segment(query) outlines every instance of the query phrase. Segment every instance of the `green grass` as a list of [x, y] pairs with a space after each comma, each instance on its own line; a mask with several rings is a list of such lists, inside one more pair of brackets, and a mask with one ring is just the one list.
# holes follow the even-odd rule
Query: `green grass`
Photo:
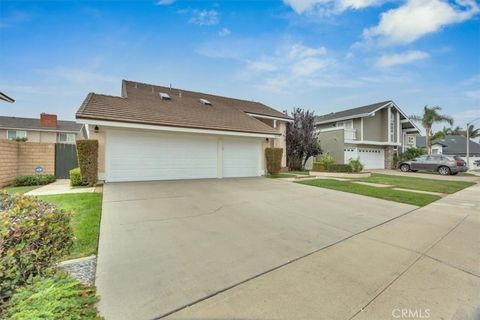
[[13, 187], [15, 186], [5, 187], [3, 190], [10, 194], [18, 194], [16, 193], [23, 194], [43, 186], [36, 186], [25, 186]]
[[425, 191], [451, 194], [470, 186], [475, 184], [474, 182], [458, 181], [441, 180], [420, 178], [403, 176], [398, 176], [379, 174], [373, 173], [371, 177], [358, 180], [359, 181], [391, 185], [401, 188]]
[[341, 181], [330, 179], [317, 179], [313, 180], [309, 180], [298, 182], [305, 185], [309, 185], [319, 187], [352, 193], [388, 200], [418, 206], [424, 206], [441, 198], [440, 196], [402, 191], [395, 190], [387, 188], [381, 188], [357, 184], [347, 181]]
[[308, 170], [305, 170], [301, 171], [289, 171], [284, 173], [287, 173], [297, 175], [309, 175], [309, 171]]
[[43, 200], [57, 205], [62, 209], [72, 212], [72, 226], [75, 238], [73, 247], [71, 252], [67, 258], [70, 259], [96, 254], [97, 250], [101, 211], [102, 201], [102, 193], [75, 193], [73, 194], [47, 195], [37, 197]]

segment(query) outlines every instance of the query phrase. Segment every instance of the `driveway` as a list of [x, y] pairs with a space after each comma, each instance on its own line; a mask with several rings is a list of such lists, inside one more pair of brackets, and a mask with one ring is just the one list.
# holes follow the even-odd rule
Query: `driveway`
[[[99, 307], [106, 319], [150, 319], [170, 315], [175, 316], [175, 311], [210, 297], [220, 297], [222, 292], [226, 293], [250, 282], [262, 279], [273, 272], [296, 264], [305, 258], [311, 258], [323, 248], [339, 245], [359, 233], [416, 209], [416, 207], [362, 196], [265, 178], [124, 183], [105, 184], [96, 283], [101, 299]], [[301, 270], [294, 277], [306, 276], [302, 281], [318, 281], [310, 269], [310, 275]], [[300, 300], [290, 299], [284, 303], [302, 305]], [[352, 260], [369, 258], [353, 253]], [[295, 281], [290, 288], [274, 288], [281, 291], [286, 289], [295, 290]], [[212, 318], [228, 318], [227, 314], [219, 314]], [[376, 269], [372, 267], [372, 277], [376, 276]], [[338, 263], [342, 256], [332, 257]], [[355, 291], [356, 284], [352, 282], [351, 287]], [[258, 298], [265, 300], [266, 295]]]

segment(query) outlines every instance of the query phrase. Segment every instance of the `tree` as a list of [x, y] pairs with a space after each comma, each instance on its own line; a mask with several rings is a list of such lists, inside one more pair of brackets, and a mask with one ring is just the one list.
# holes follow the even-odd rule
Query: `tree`
[[[461, 135], [466, 137], [466, 130], [462, 129], [462, 128], [458, 126], [454, 128], [449, 128], [445, 127], [440, 131], [439, 131], [432, 135], [431, 140], [433, 141], [439, 139], [443, 139], [447, 137], [445, 136], [452, 135]], [[480, 128], [475, 128], [474, 125], [470, 125], [468, 131], [469, 129], [469, 138], [475, 138], [480, 137]]]
[[431, 153], [432, 129], [433, 124], [437, 123], [446, 122], [451, 125], [453, 125], [453, 120], [450, 116], [439, 114], [439, 111], [441, 111], [441, 107], [437, 106], [429, 107], [425, 105], [423, 115], [419, 116], [420, 115], [414, 115], [409, 118], [413, 120], [420, 122], [424, 128], [426, 132], [426, 143], [427, 151], [429, 154]]
[[431, 136], [432, 140], [433, 141], [439, 139], [443, 139], [447, 137], [445, 136], [451, 135], [452, 129], [444, 126], [442, 130], [437, 132]]
[[[480, 128], [475, 128], [474, 124], [470, 125], [468, 129], [469, 133], [469, 137], [470, 139], [480, 137]], [[466, 132], [465, 135], [466, 137]]]
[[292, 113], [293, 122], [287, 123], [286, 132], [286, 144], [287, 166], [292, 170], [299, 170], [303, 169], [307, 160], [312, 156], [316, 156], [322, 152], [315, 132], [314, 121], [314, 113], [310, 111], [299, 108], [295, 108]]

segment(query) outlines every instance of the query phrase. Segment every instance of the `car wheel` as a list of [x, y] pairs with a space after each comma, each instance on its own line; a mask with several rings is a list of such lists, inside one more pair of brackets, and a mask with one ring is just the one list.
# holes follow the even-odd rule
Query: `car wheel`
[[410, 171], [410, 166], [407, 164], [403, 164], [400, 166], [400, 170], [403, 172], [406, 172]]
[[449, 175], [451, 174], [451, 170], [447, 167], [445, 166], [441, 166], [443, 167], [438, 168], [438, 172], [442, 175]]

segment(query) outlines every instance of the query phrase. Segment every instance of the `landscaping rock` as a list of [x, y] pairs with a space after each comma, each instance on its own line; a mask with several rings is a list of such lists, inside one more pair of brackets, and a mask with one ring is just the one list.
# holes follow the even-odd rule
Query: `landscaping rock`
[[72, 260], [64, 261], [58, 264], [58, 268], [67, 272], [74, 278], [78, 280], [82, 283], [89, 286], [94, 285], [95, 280], [96, 260], [96, 256], [88, 256], [90, 257], [81, 258]]

